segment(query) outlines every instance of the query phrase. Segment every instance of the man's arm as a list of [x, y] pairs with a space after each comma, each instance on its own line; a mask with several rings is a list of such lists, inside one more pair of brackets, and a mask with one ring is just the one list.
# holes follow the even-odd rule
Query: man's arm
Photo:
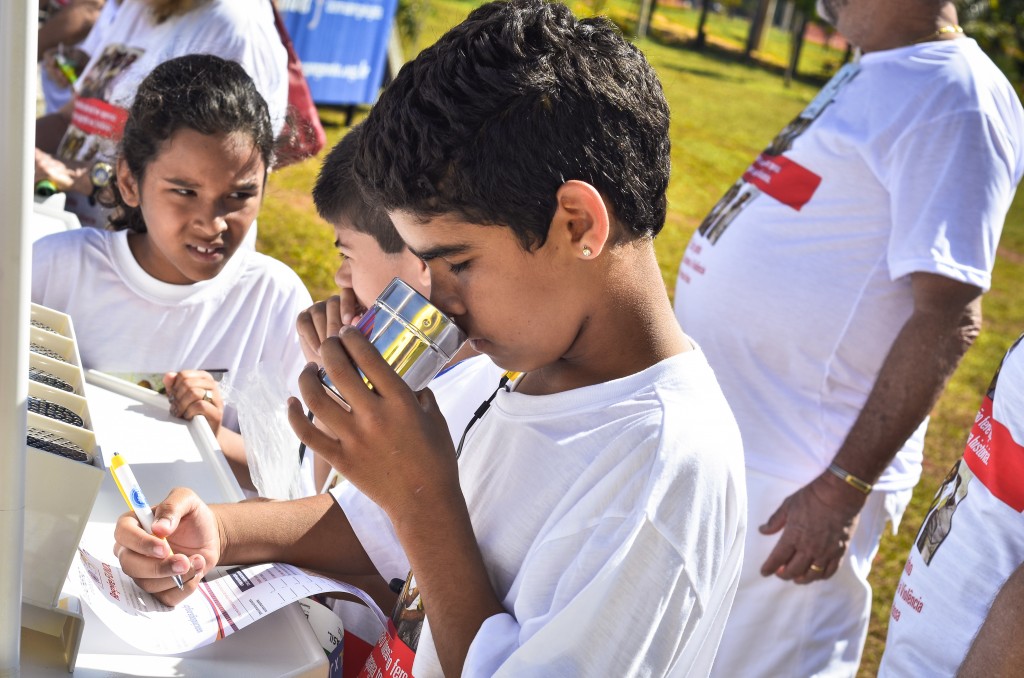
[[[836, 466], [871, 484], [875, 481], [931, 410], [959, 362], [981, 329], [981, 289], [936, 274], [916, 273], [911, 275], [914, 309], [889, 350], [869, 397], [834, 459]], [[837, 569], [866, 496], [827, 471], [787, 499], [760, 530], [766, 535], [785, 530], [760, 572], [765, 576], [773, 574], [802, 583], [830, 577]]]
[[983, 624], [973, 642], [957, 674], [958, 678], [1009, 678], [1020, 675], [1024, 660], [1024, 596], [1024, 565], [1020, 565], [1009, 578], [997, 595]]

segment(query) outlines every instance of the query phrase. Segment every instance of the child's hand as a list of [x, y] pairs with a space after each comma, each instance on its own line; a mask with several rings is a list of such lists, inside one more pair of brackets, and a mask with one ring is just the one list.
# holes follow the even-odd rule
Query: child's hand
[[165, 374], [163, 379], [170, 405], [170, 414], [183, 419], [190, 420], [198, 414], [206, 417], [215, 436], [219, 433], [224, 412], [224, 403], [217, 384], [212, 375], [208, 372], [196, 370], [185, 370], [176, 373], [170, 372]]
[[[162, 503], [154, 507], [153, 535], [146, 533], [133, 513], [126, 513], [119, 518], [114, 531], [115, 544], [113, 549], [123, 571], [134, 579], [142, 589], [153, 594], [166, 605], [177, 605], [195, 590], [205, 573], [215, 567], [221, 555], [221, 531], [216, 517], [207, 505], [190, 490], [179, 488], [172, 491]], [[184, 590], [179, 590], [171, 577], [176, 574], [184, 580]]]
[[321, 363], [320, 346], [327, 337], [336, 337], [344, 325], [355, 324], [361, 319], [361, 315], [365, 310], [359, 305], [352, 288], [342, 288], [339, 295], [335, 295], [324, 301], [317, 302], [298, 315], [297, 329], [305, 358], [311, 362]]
[[[309, 448], [314, 449], [356, 487], [384, 509], [396, 524], [404, 518], [428, 518], [431, 509], [461, 497], [455, 452], [446, 423], [430, 390], [414, 394], [358, 330], [346, 326], [337, 338], [329, 338], [322, 343], [321, 351], [327, 374], [352, 410], [348, 412], [320, 383], [315, 365], [307, 365], [299, 379], [300, 391], [306, 404], [326, 430], [322, 430], [308, 421], [299, 402], [294, 398], [289, 401], [289, 421], [299, 437]], [[355, 366], [365, 373], [375, 388], [368, 389]]]

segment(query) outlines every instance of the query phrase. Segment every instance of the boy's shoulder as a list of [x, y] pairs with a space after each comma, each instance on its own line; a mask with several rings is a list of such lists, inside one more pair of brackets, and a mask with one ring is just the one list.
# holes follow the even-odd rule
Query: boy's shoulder
[[735, 422], [708, 361], [700, 349], [695, 348], [666, 358], [645, 369], [625, 377], [569, 391], [541, 396], [529, 396], [512, 393], [498, 401], [501, 408], [520, 422], [534, 421], [541, 423], [555, 419], [564, 419], [583, 434], [599, 425], [601, 445], [609, 445], [623, 437], [634, 442], [664, 447], [687, 445], [705, 426], [714, 427], [721, 423], [730, 429], [735, 428]]

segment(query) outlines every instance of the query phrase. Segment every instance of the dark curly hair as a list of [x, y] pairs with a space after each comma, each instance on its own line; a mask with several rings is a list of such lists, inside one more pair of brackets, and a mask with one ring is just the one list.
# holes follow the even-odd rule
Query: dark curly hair
[[[191, 129], [206, 135], [225, 134], [243, 132], [250, 135], [267, 168], [273, 164], [274, 137], [267, 105], [251, 78], [238, 63], [207, 54], [192, 54], [171, 59], [155, 67], [139, 86], [128, 115], [118, 149], [119, 158], [125, 161], [133, 176], [141, 184], [149, 163], [157, 156], [165, 142], [181, 129]], [[113, 202], [107, 206], [117, 208], [109, 223], [114, 230], [128, 229], [141, 233], [147, 231], [141, 209], [125, 204], [116, 181], [111, 183]]]
[[402, 69], [368, 115], [354, 170], [371, 201], [424, 218], [450, 213], [476, 224], [509, 226], [527, 251], [543, 244], [556, 208], [556, 191], [566, 180], [581, 180], [598, 188], [628, 238], [654, 237], [664, 224], [670, 166], [669, 113], [660, 82], [646, 58], [606, 18], [577, 19], [565, 5], [537, 0], [486, 3]]

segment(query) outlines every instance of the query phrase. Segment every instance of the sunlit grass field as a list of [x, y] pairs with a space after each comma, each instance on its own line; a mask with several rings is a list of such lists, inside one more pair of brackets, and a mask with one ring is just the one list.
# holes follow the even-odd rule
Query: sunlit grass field
[[[715, 49], [703, 55], [677, 45], [695, 33], [697, 13], [669, 7], [654, 14], [652, 39], [639, 43], [662, 79], [672, 113], [673, 172], [669, 190], [669, 209], [666, 227], [657, 240], [657, 252], [667, 289], [671, 295], [680, 258], [692, 231], [712, 205], [781, 128], [809, 102], [818, 86], [804, 79], [785, 89], [780, 75], [757, 65], [745, 64]], [[985, 296], [985, 328], [960, 367], [933, 414], [927, 442], [924, 475], [897, 536], [885, 536], [872, 573], [875, 595], [873, 617], [861, 675], [873, 676], [882, 653], [893, 592], [907, 552], [934, 491], [951, 464], [961, 454], [969, 425], [989, 380], [1006, 348], [1024, 328], [1024, 303], [1019, 292], [1024, 288], [1024, 194], [1021, 190], [1014, 202], [1003, 234], [992, 290]], [[329, 226], [317, 217], [309, 194], [321, 159], [314, 158], [272, 174], [260, 221], [258, 249], [289, 263], [305, 281], [315, 299], [332, 294], [332, 276], [337, 259]], [[418, 42], [405, 48], [409, 57], [459, 21], [478, 3], [470, 0], [433, 0], [433, 8]], [[842, 61], [843, 51], [807, 44], [800, 70], [807, 75], [829, 74]], [[713, 16], [708, 28], [712, 45], [741, 48], [746, 36], [746, 22]], [[788, 47], [785, 34], [772, 30], [758, 59], [770, 63], [785, 64]], [[321, 113], [331, 146], [345, 133], [343, 112], [324, 109]], [[636, 5], [626, 1], [608, 4], [606, 10], [621, 26], [630, 24]], [[576, 4], [577, 13], [588, 14], [587, 4]], [[356, 110], [355, 120], [365, 117], [366, 108]]]

